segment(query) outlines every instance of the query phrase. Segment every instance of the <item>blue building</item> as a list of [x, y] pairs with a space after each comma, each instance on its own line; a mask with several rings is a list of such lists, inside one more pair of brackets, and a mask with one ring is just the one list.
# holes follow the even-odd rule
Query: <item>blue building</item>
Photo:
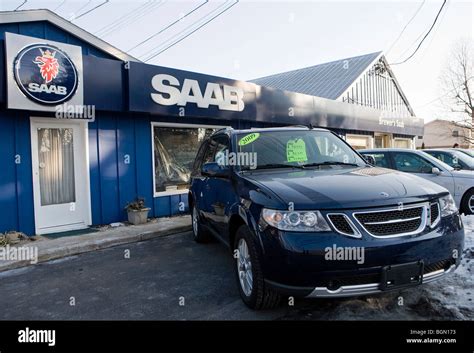
[[[423, 122], [415, 116], [381, 53], [370, 56], [345, 59], [349, 66], [346, 79], [337, 81], [341, 95], [325, 97], [312, 87], [279, 87], [278, 80], [263, 79], [247, 82], [145, 64], [46, 9], [0, 13], [0, 137], [0, 232], [15, 230], [31, 235], [55, 233], [126, 220], [125, 205], [138, 197], [144, 197], [152, 218], [187, 213], [188, 198], [187, 187], [191, 165], [201, 141], [215, 129], [227, 126], [242, 128], [307, 124], [330, 128], [358, 147], [359, 139], [366, 139], [369, 147], [376, 143], [377, 135], [410, 142], [423, 132]], [[388, 77], [393, 86], [377, 77], [374, 70]], [[296, 82], [302, 78], [298, 75], [291, 75]], [[380, 91], [379, 100], [374, 93], [377, 87]], [[313, 67], [310, 71], [316, 75], [317, 70]], [[371, 74], [377, 79], [371, 82]]]

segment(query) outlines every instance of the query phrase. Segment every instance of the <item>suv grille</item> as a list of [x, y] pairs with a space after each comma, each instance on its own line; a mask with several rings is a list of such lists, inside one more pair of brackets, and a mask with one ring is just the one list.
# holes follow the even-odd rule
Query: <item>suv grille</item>
[[430, 207], [430, 215], [431, 227], [433, 227], [437, 225], [440, 219], [440, 214], [439, 205], [436, 201], [435, 203], [432, 203]]
[[383, 237], [390, 236], [397, 236], [414, 234], [423, 230], [426, 224], [427, 204], [421, 204], [423, 205], [409, 206], [405, 206], [402, 210], [396, 209], [366, 212], [360, 212], [354, 213], [354, 216], [370, 235]]
[[328, 214], [327, 216], [330, 222], [335, 229], [335, 230], [341, 234], [360, 238], [360, 233], [350, 220], [345, 214], [339, 213], [331, 213], [333, 214]]

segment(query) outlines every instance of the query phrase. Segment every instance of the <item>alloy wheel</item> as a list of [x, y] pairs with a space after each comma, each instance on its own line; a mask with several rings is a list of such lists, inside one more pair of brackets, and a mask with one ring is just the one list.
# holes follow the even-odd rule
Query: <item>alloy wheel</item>
[[240, 285], [243, 291], [246, 296], [250, 296], [252, 292], [253, 284], [252, 264], [251, 261], [248, 246], [245, 239], [240, 239], [238, 243], [238, 249], [237, 266]]

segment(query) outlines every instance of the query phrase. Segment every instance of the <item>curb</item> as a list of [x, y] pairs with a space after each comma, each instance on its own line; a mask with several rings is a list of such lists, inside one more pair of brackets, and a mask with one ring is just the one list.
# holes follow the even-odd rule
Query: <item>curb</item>
[[[0, 272], [36, 265], [40, 263], [98, 250], [122, 245], [132, 243], [150, 240], [161, 237], [168, 236], [188, 231], [192, 229], [191, 225], [181, 225], [176, 227], [157, 231], [145, 231], [135, 234], [130, 234], [100, 238], [92, 238], [88, 240], [79, 240], [76, 242], [73, 241], [70, 245], [54, 247], [54, 243], [50, 248], [38, 250], [38, 259], [37, 263], [32, 264], [30, 260], [24, 260], [18, 261], [14, 260], [4, 261], [0, 261]], [[32, 247], [37, 246], [34, 244], [28, 244], [23, 247]], [[51, 241], [45, 241], [40, 243], [48, 244]], [[55, 240], [51, 240], [53, 243]]]

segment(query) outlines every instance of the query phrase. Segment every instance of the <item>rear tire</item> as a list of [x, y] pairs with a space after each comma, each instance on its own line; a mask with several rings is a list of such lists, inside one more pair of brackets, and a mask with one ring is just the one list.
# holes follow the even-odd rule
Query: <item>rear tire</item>
[[274, 308], [279, 305], [281, 298], [280, 294], [268, 287], [265, 282], [260, 261], [252, 232], [247, 225], [243, 225], [237, 230], [234, 243], [234, 254], [235, 260], [234, 269], [236, 276], [237, 283], [241, 297], [245, 304], [252, 309], [257, 310]]
[[199, 213], [196, 206], [193, 206], [191, 215], [192, 219], [193, 236], [194, 240], [198, 243], [207, 243], [211, 241], [212, 237], [202, 224], [199, 214]]
[[474, 214], [474, 189], [472, 189], [467, 191], [465, 195], [463, 197], [461, 207], [461, 213], [465, 213], [463, 214], [468, 215]]

